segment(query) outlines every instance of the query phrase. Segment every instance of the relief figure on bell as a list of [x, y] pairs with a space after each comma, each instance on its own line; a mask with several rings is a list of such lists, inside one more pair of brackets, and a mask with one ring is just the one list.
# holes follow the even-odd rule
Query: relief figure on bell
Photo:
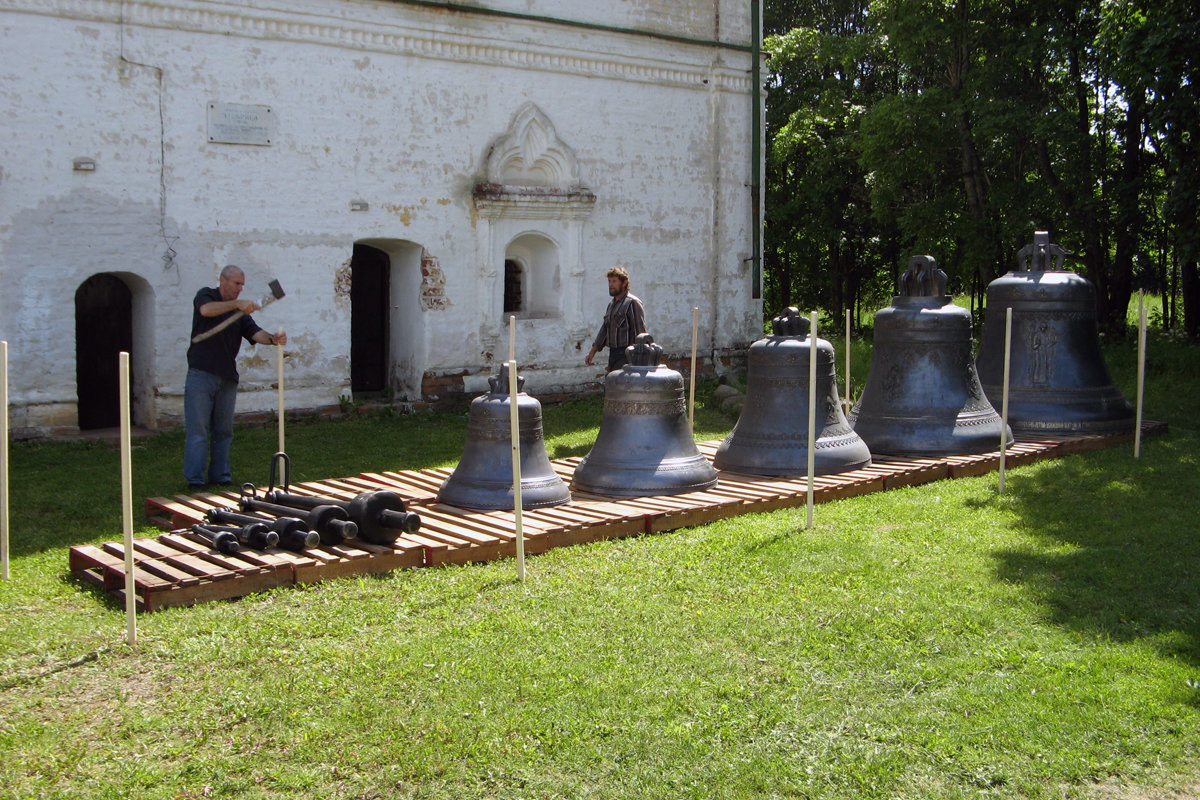
[[1032, 363], [1032, 385], [1036, 387], [1050, 386], [1053, 376], [1053, 364], [1054, 348], [1059, 338], [1051, 327], [1045, 322], [1040, 322], [1034, 330], [1031, 337]]

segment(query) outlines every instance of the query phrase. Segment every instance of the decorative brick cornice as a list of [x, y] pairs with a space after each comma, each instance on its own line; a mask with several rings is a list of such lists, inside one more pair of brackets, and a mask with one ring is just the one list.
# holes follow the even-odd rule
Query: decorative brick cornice
[[499, 218], [581, 220], [590, 215], [596, 201], [596, 195], [586, 188], [567, 190], [538, 187], [516, 186], [503, 186], [495, 184], [478, 184], [473, 191], [473, 199], [479, 215], [490, 220]]
[[[710, 81], [718, 91], [750, 94], [749, 55], [744, 70], [695, 62], [695, 46], [678, 44], [679, 61], [598, 54], [594, 51], [526, 41], [506, 41], [464, 34], [450, 29], [431, 30], [365, 20], [353, 20], [295, 12], [203, 3], [121, 2], [114, 0], [6, 0], [4, 10], [81, 20], [200, 33], [243, 36], [247, 38], [281, 40], [416, 57], [620, 80], [625, 81], [664, 84], [708, 90]], [[544, 30], [548, 41], [557, 35], [549, 26], [532, 21], [521, 25], [526, 30]], [[591, 39], [606, 37], [621, 42], [620, 33], [592, 33]], [[674, 51], [672, 44], [657, 42], [655, 52]], [[724, 53], [721, 59], [737, 58], [737, 54]]]

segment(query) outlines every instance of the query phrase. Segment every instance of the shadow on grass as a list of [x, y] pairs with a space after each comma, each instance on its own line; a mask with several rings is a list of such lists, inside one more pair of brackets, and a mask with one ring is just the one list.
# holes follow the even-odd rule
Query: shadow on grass
[[1151, 441], [1136, 461], [1126, 447], [1058, 460], [1033, 473], [1013, 475], [1006, 497], [1015, 502], [1022, 529], [1043, 540], [1033, 547], [995, 552], [997, 577], [1026, 587], [1053, 623], [1092, 636], [1121, 641], [1147, 640], [1165, 654], [1200, 666], [1200, 542], [1195, 521], [1198, 458], [1195, 437], [1175, 437]]
[[70, 571], [64, 571], [58, 575], [58, 579], [63, 585], [75, 590], [81, 594], [88, 596], [99, 605], [114, 611], [124, 611], [125, 607], [124, 600], [94, 584], [83, 580]]
[[802, 525], [782, 530], [751, 542], [744, 547], [746, 553], [753, 555], [769, 550], [782, 543], [786, 543], [797, 537], [812, 533], [812, 531]]
[[592, 443], [571, 445], [565, 444], [559, 444], [548, 447], [548, 456], [552, 459], [562, 459], [574, 457], [581, 457], [589, 453], [592, 447]]

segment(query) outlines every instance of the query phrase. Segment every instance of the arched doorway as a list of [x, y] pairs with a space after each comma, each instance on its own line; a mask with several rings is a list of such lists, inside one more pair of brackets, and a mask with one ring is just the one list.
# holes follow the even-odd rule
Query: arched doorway
[[76, 374], [78, 423], [81, 430], [115, 427], [119, 426], [119, 351], [130, 352], [133, 359], [133, 295], [128, 285], [121, 279], [111, 274], [98, 274], [90, 277], [80, 285], [75, 295], [76, 347]]
[[388, 357], [390, 277], [390, 260], [386, 252], [364, 244], [354, 244], [352, 258], [351, 303], [351, 390], [356, 395], [368, 395], [383, 392], [388, 384]]
[[421, 301], [423, 247], [410, 241], [376, 238], [355, 242], [351, 263], [351, 389], [354, 394], [369, 397], [378, 394], [403, 399], [420, 398], [424, 358], [424, 334]]

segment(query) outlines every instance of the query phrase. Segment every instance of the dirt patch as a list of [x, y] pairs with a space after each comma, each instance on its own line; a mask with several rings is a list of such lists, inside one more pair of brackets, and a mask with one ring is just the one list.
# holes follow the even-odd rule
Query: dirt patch
[[1151, 787], [1110, 782], [1099, 784], [1090, 796], [1098, 800], [1200, 800], [1200, 780], [1192, 780], [1183, 785], [1160, 787]]

